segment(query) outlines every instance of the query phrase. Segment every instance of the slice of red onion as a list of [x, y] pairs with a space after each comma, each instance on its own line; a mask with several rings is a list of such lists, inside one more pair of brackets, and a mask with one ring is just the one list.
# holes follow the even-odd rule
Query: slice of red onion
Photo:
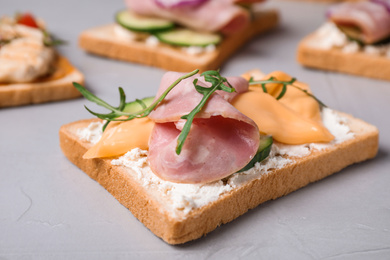
[[180, 7], [195, 7], [202, 4], [209, 0], [154, 0], [155, 3], [159, 6], [166, 9]]
[[381, 5], [385, 7], [390, 14], [390, 0], [372, 0], [370, 1]]

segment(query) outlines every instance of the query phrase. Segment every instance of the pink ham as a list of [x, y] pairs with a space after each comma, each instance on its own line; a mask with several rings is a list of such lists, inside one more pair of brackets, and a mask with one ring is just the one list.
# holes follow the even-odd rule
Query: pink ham
[[[164, 102], [157, 107], [148, 117], [157, 123], [152, 132], [149, 144], [149, 158], [150, 166], [154, 173], [161, 178], [169, 181], [183, 183], [205, 183], [221, 179], [241, 169], [252, 159], [256, 152], [259, 144], [259, 131], [255, 123], [236, 109], [220, 95], [215, 93], [208, 101], [206, 105], [194, 120], [180, 155], [176, 154], [177, 139], [185, 122], [181, 117], [189, 112], [198, 104], [202, 97], [195, 89], [192, 82], [195, 78], [199, 78], [198, 85], [207, 86], [199, 76], [194, 76], [183, 81], [170, 92]], [[168, 86], [182, 74], [169, 72], [164, 75], [158, 92], [162, 93]], [[238, 89], [248, 88], [248, 83], [237, 78], [234, 86]], [[241, 84], [245, 86], [237, 86]]]
[[242, 29], [248, 25], [250, 21], [250, 17], [248, 11], [241, 7], [233, 4], [226, 0], [220, 1], [208, 1], [196, 7], [168, 8], [162, 8], [153, 0], [125, 0], [127, 7], [131, 10], [141, 15], [159, 17], [171, 20], [193, 29], [201, 31], [212, 32], [221, 32], [225, 34], [231, 34]]
[[[158, 107], [158, 108], [149, 115], [149, 118], [159, 123], [179, 121], [182, 116], [190, 113], [193, 109], [199, 103], [203, 96], [195, 90], [193, 83], [194, 79], [199, 79], [197, 84], [206, 87], [212, 86], [209, 83], [205, 82], [203, 78], [198, 75], [195, 75], [185, 80], [173, 89]], [[225, 117], [231, 117], [232, 113], [234, 118], [239, 118], [242, 120], [239, 116], [241, 115], [252, 122], [251, 119], [247, 118], [227, 102], [232, 100], [236, 95], [247, 91], [249, 86], [247, 81], [243, 78], [239, 77], [228, 77], [227, 80], [235, 89], [237, 93], [229, 93], [222, 91], [216, 91], [220, 94], [211, 97], [206, 105], [201, 112], [196, 117], [209, 118], [216, 115], [221, 115]], [[160, 86], [156, 96], [157, 98], [165, 91], [168, 86], [184, 74], [177, 72], [167, 72], [162, 78]], [[219, 107], [227, 106], [224, 110]]]
[[340, 26], [355, 27], [359, 28], [361, 32], [360, 40], [367, 44], [371, 44], [377, 42], [390, 36], [390, 14], [384, 5], [371, 2], [364, 2], [342, 3], [329, 8], [328, 15], [331, 21]]
[[390, 14], [390, 0], [372, 0], [370, 1], [381, 5], [385, 7]]
[[[243, 93], [247, 91], [249, 86], [247, 80], [241, 77], [227, 77], [228, 82], [235, 88], [235, 92], [231, 93], [225, 91], [217, 90], [216, 92], [221, 96], [227, 101], [230, 102], [239, 94]], [[211, 84], [207, 83], [206, 84], [207, 86], [211, 86]]]
[[232, 3], [239, 4], [251, 4], [264, 2], [266, 0], [225, 0], [227, 1], [234, 2]]

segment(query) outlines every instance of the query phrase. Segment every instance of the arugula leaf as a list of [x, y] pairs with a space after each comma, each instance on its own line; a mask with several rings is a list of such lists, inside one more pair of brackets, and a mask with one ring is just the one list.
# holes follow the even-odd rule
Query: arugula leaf
[[322, 107], [327, 107], [325, 104], [312, 94], [308, 92], [308, 91], [297, 86], [293, 84], [296, 80], [296, 78], [292, 78], [290, 81], [286, 81], [278, 80], [274, 77], [271, 76], [269, 79], [256, 81], [251, 77], [249, 81], [249, 85], [261, 85], [262, 88], [264, 93], [267, 93], [266, 85], [269, 84], [282, 84], [282, 90], [280, 94], [275, 98], [278, 100], [282, 98], [285, 94], [287, 91], [287, 87], [293, 87], [303, 92], [317, 101], [321, 108]]
[[[107, 114], [103, 114], [94, 112], [85, 106], [88, 112], [95, 116], [99, 118], [107, 121], [103, 127], [103, 131], [105, 130], [108, 124], [112, 121], [126, 121], [131, 120], [135, 118], [140, 118], [148, 116], [160, 103], [174, 87], [178, 85], [181, 81], [194, 75], [200, 71], [199, 70], [195, 70], [179, 78], [168, 87], [157, 100], [154, 101], [150, 106], [146, 106], [144, 102], [136, 98], [136, 102], [140, 104], [143, 109], [134, 113], [128, 113], [123, 111], [126, 104], [125, 100], [126, 96], [123, 89], [119, 87], [120, 102], [118, 107], [111, 106], [106, 102], [96, 96], [89, 91], [81, 85], [75, 82], [73, 82], [74, 87], [88, 100], [111, 111], [111, 112]], [[126, 118], [118, 118], [122, 116]]]
[[67, 42], [63, 40], [56, 37], [55, 37], [47, 31], [42, 29], [42, 32], [44, 36], [43, 41], [44, 45], [48, 47], [53, 47], [61, 45], [67, 44]]
[[[191, 125], [196, 114], [199, 113], [207, 101], [216, 90], [222, 90], [231, 93], [235, 91], [235, 90], [230, 84], [227, 79], [221, 76], [218, 71], [206, 71], [200, 75], [205, 77], [205, 81], [209, 82], [213, 85], [208, 88], [198, 85], [197, 84], [198, 80], [196, 78], [193, 82], [194, 86], [199, 93], [203, 95], [203, 97], [198, 105], [188, 114], [181, 117], [182, 119], [186, 119], [186, 122], [178, 138], [176, 149], [176, 154], [180, 155], [185, 140], [187, 137], [191, 127]], [[224, 85], [225, 82], [228, 86]]]
[[[114, 107], [110, 105], [106, 102], [96, 96], [89, 91], [81, 85], [79, 83], [73, 82], [74, 87], [88, 100], [111, 111], [110, 113], [106, 114], [102, 114], [91, 111], [88, 107], [84, 107], [91, 113], [101, 119], [109, 121], [126, 121], [131, 120], [135, 118], [140, 118], [148, 116], [153, 110], [167, 95], [179, 82], [194, 75], [200, 71], [195, 69], [194, 71], [183, 76], [179, 78], [168, 87], [157, 100], [154, 101], [151, 105], [147, 107], [141, 100], [135, 101], [140, 103], [143, 109], [134, 113], [123, 112], [126, 103], [125, 102], [126, 97], [123, 89], [119, 86], [120, 103], [118, 107]], [[117, 118], [122, 116], [126, 117], [128, 118]]]

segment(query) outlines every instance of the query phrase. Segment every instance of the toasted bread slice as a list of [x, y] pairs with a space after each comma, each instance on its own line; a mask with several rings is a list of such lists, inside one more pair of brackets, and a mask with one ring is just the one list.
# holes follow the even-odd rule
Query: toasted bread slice
[[156, 46], [149, 46], [143, 41], [131, 41], [129, 42], [118, 39], [114, 32], [114, 24], [99, 27], [87, 30], [81, 33], [79, 40], [80, 47], [91, 53], [111, 58], [153, 66], [172, 71], [188, 72], [197, 69], [204, 71], [212, 69], [218, 69], [225, 60], [230, 56], [239, 48], [252, 38], [261, 33], [269, 30], [275, 27], [278, 23], [278, 14], [275, 10], [257, 12], [253, 21], [250, 26], [235, 34], [227, 37], [218, 45], [214, 51], [204, 53], [197, 55], [190, 55], [183, 51], [182, 48], [160, 43]]
[[30, 83], [22, 83], [0, 84], [0, 108], [3, 107], [19, 106], [24, 105], [41, 103], [75, 98], [82, 95], [73, 87], [72, 82], [77, 82], [83, 85], [84, 79], [83, 74], [71, 65], [67, 59], [61, 56], [60, 56], [55, 67], [56, 69], [49, 77], [42, 78]]
[[321, 69], [339, 72], [385, 80], [390, 80], [390, 58], [383, 56], [376, 56], [362, 52], [350, 53], [346, 53], [338, 49], [322, 49], [316, 47], [316, 34], [311, 34], [303, 39], [299, 44], [297, 52], [297, 58], [298, 62], [305, 66], [317, 69]]
[[112, 164], [112, 158], [106, 159], [83, 159], [83, 155], [93, 144], [80, 140], [78, 133], [79, 129], [83, 129], [96, 119], [78, 121], [62, 126], [59, 132], [60, 140], [60, 145], [66, 157], [73, 163], [108, 190], [117, 200], [127, 208], [147, 227], [156, 235], [171, 244], [178, 244], [199, 238], [223, 224], [231, 221], [253, 208], [266, 201], [278, 198], [339, 171], [349, 165], [366, 160], [375, 156], [378, 149], [378, 131], [376, 127], [349, 115], [337, 113], [346, 118], [346, 123], [354, 134], [353, 138], [320, 150], [313, 149], [310, 154], [302, 157], [290, 157], [291, 161], [281, 168], [268, 168], [265, 173], [257, 175], [255, 178], [245, 177], [241, 184], [222, 194], [216, 200], [182, 214], [177, 213], [173, 214], [168, 203], [161, 194], [156, 193], [156, 187], [152, 188], [141, 181], [138, 174], [130, 168], [122, 166], [116, 166]]

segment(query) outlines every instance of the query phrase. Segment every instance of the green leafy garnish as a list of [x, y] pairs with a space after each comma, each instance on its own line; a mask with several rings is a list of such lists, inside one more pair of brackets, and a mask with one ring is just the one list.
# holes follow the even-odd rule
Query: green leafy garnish
[[290, 86], [295, 88], [303, 92], [317, 101], [321, 108], [322, 107], [327, 107], [325, 104], [312, 94], [308, 92], [308, 91], [297, 86], [293, 84], [296, 80], [296, 78], [292, 78], [290, 81], [286, 81], [278, 80], [274, 77], [271, 76], [269, 79], [256, 81], [251, 77], [249, 81], [249, 85], [256, 85], [260, 84], [265, 94], [266, 93], [267, 93], [266, 85], [269, 84], [282, 84], [282, 90], [276, 99], [278, 100], [282, 98], [285, 94], [287, 90], [287, 86]]
[[42, 32], [44, 36], [43, 41], [44, 45], [48, 47], [53, 47], [61, 45], [68, 43], [67, 42], [56, 37], [55, 37], [47, 31], [42, 29]]
[[[89, 112], [99, 118], [107, 121], [103, 131], [109, 122], [114, 121], [127, 121], [131, 120], [135, 118], [142, 118], [148, 116], [176, 85], [181, 81], [194, 75], [200, 71], [195, 69], [194, 71], [183, 76], [179, 78], [168, 87], [157, 100], [154, 101], [150, 106], [146, 106], [142, 101], [137, 99], [136, 102], [140, 103], [143, 109], [133, 113], [124, 112], [126, 95], [121, 87], [118, 88], [120, 96], [120, 103], [118, 107], [114, 107], [110, 105], [96, 96], [86, 89], [81, 85], [75, 82], [73, 84], [78, 91], [88, 100], [111, 111], [111, 113], [105, 114], [98, 113], [91, 111], [88, 107], [84, 106]], [[117, 118], [122, 116], [126, 117], [128, 118]]]
[[[205, 81], [209, 82], [213, 85], [209, 88], [208, 88], [197, 85], [198, 80], [196, 78], [193, 83], [197, 91], [198, 92], [203, 95], [203, 97], [199, 104], [188, 114], [181, 117], [182, 119], [186, 119], [186, 122], [178, 138], [178, 143], [176, 149], [176, 153], [180, 155], [185, 140], [187, 137], [191, 127], [191, 125], [196, 114], [199, 113], [210, 97], [216, 90], [222, 90], [231, 93], [235, 91], [235, 90], [226, 79], [220, 75], [219, 71], [206, 71], [200, 75], [205, 77]], [[228, 86], [224, 85], [225, 82]]]

